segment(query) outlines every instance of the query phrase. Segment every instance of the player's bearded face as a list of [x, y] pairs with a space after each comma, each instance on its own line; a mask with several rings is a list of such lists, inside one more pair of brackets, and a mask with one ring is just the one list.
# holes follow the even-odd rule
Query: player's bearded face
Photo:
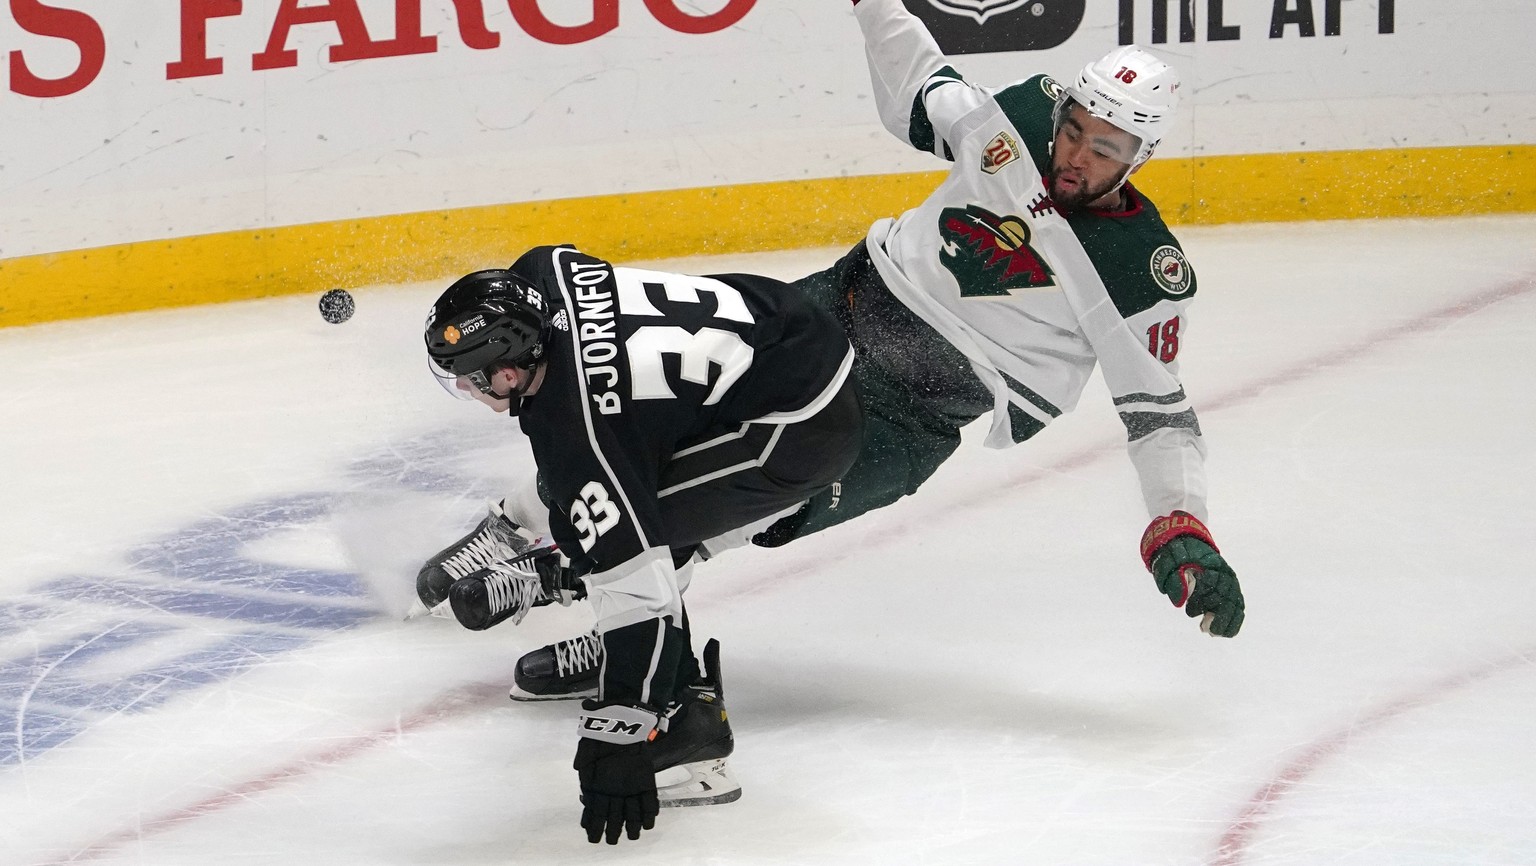
[[1073, 105], [1059, 127], [1054, 140], [1049, 175], [1049, 192], [1056, 205], [1069, 208], [1107, 206], [1117, 203], [1111, 195], [1127, 175], [1139, 144], [1136, 137], [1089, 113], [1082, 106]]

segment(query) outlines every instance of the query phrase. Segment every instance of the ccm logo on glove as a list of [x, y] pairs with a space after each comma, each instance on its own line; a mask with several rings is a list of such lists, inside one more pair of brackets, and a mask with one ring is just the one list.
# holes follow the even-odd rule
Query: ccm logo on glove
[[579, 734], [583, 737], [606, 742], [620, 744], [650, 741], [655, 738], [659, 719], [656, 713], [641, 708], [618, 704], [605, 706], [606, 715], [581, 714], [579, 718]]

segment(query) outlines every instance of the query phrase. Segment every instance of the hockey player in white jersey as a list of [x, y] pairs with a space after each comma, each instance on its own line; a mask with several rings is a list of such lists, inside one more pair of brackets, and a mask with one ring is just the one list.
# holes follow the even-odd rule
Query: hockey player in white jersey
[[1178, 377], [1178, 359], [1196, 286], [1194, 271], [1153, 205], [1128, 179], [1151, 156], [1177, 108], [1180, 83], [1175, 69], [1142, 48], [1122, 46], [1062, 83], [1040, 74], [998, 89], [973, 85], [949, 64], [923, 25], [897, 0], [855, 0], [880, 115], [887, 128], [910, 144], [954, 163], [945, 181], [918, 208], [874, 224], [864, 240], [832, 268], [798, 284], [842, 320], [858, 353], [855, 375], [870, 420], [860, 458], [839, 484], [755, 540], [779, 545], [877, 508], [913, 492], [958, 446], [960, 428], [990, 411], [989, 447], [1025, 441], [1074, 406], [1097, 363], [1123, 422], [1150, 520], [1139, 549], [1160, 590], [1212, 635], [1234, 637], [1243, 623], [1244, 603], [1236, 575], [1217, 549], [1206, 527], [1205, 447], [1195, 412]]

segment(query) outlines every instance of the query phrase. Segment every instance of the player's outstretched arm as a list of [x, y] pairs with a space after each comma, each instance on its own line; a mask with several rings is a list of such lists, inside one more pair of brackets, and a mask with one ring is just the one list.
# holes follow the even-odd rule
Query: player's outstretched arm
[[854, 13], [863, 33], [874, 98], [883, 125], [894, 135], [918, 149], [946, 159], [953, 159], [953, 150], [947, 140], [956, 121], [991, 98], [984, 92], [969, 85], [951, 65], [920, 19], [910, 13], [900, 0], [861, 0]]
[[1202, 617], [1201, 629], [1209, 634], [1225, 637], [1234, 637], [1243, 624], [1245, 613], [1244, 598], [1236, 575], [1216, 547], [1208, 530], [1200, 520], [1182, 510], [1152, 521], [1141, 538], [1140, 548], [1143, 561], [1155, 579], [1158, 589], [1168, 597], [1175, 607], [1183, 607], [1189, 617]]

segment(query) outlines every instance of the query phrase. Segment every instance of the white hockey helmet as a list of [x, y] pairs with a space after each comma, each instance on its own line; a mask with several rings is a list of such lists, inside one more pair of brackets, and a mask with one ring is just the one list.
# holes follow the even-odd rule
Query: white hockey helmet
[[1053, 131], [1059, 128], [1070, 102], [1080, 104], [1092, 115], [1136, 136], [1141, 143], [1131, 165], [1134, 169], [1148, 159], [1168, 128], [1179, 100], [1180, 79], [1174, 67], [1134, 44], [1118, 48], [1084, 67], [1072, 82], [1063, 87], [1053, 111]]

